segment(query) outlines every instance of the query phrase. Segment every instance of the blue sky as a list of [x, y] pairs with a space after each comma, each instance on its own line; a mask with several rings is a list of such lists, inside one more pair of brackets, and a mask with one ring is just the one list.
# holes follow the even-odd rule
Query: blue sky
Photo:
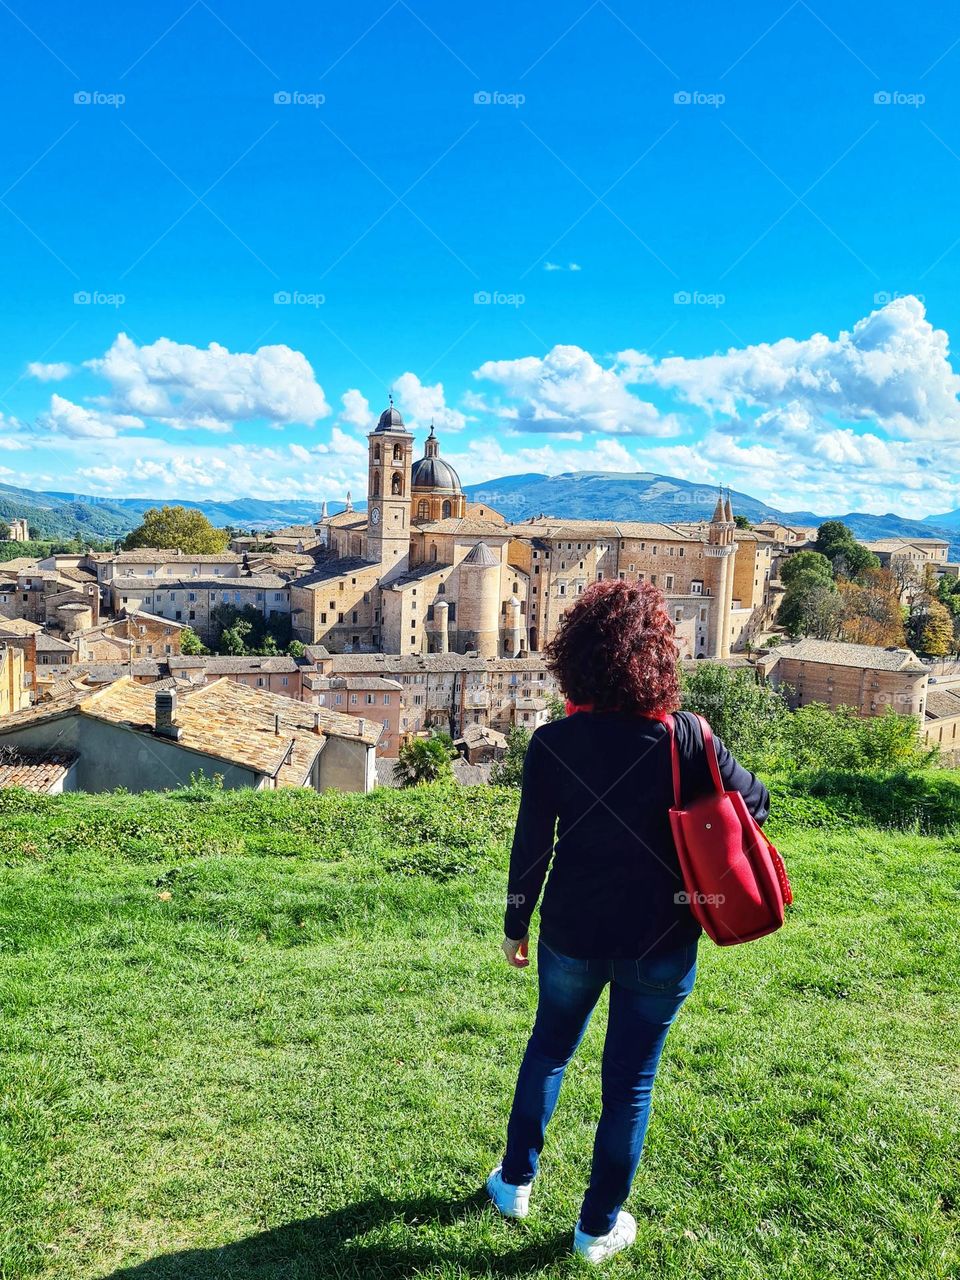
[[783, 507], [927, 514], [960, 506], [960, 416], [948, 337], [957, 328], [960, 17], [886, 2], [825, 8], [804, 2], [638, 6], [615, 0], [461, 6], [431, 0], [269, 5], [182, 0], [141, 8], [11, 2], [0, 7], [5, 93], [0, 201], [6, 301], [0, 316], [0, 481], [83, 493], [163, 497], [291, 496], [335, 499], [364, 483], [364, 432], [391, 392], [417, 430], [436, 420], [444, 449], [469, 482], [530, 470], [643, 469], [733, 485]]

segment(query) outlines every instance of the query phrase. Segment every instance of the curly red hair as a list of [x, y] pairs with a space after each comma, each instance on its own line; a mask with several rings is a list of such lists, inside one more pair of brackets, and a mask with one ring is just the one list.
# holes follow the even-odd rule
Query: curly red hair
[[652, 717], [676, 710], [679, 704], [678, 650], [674, 640], [675, 628], [667, 613], [662, 593], [649, 583], [608, 580], [592, 584], [564, 616], [554, 640], [545, 647], [548, 665], [569, 700], [579, 706], [591, 706], [598, 711], [624, 711]]

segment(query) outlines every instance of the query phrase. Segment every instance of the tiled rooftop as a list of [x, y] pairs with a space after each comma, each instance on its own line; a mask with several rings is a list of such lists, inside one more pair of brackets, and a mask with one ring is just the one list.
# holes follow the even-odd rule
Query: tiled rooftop
[[775, 652], [782, 656], [805, 661], [878, 670], [924, 672], [927, 668], [910, 649], [899, 647], [882, 647], [834, 641], [827, 641], [805, 638], [795, 643], [780, 645]]
[[43, 630], [42, 625], [23, 618], [0, 618], [0, 635], [25, 636], [33, 635]]
[[30, 791], [43, 794], [48, 793], [65, 775], [78, 758], [76, 754], [65, 750], [53, 749], [32, 752], [20, 749], [2, 749], [0, 753], [0, 788], [21, 787]]
[[[185, 553], [175, 549], [162, 549], [143, 548], [106, 554], [102, 558], [121, 564], [157, 564], [180, 561], [203, 564], [222, 563], [238, 563], [241, 558], [239, 554], [228, 550], [216, 553]], [[97, 559], [102, 557], [98, 552]]]
[[536, 672], [545, 670], [545, 661], [542, 656], [522, 658], [476, 658], [454, 653], [391, 655], [370, 653], [366, 654], [329, 654], [332, 672], [338, 674], [364, 672], [389, 674], [425, 672], [448, 673], [460, 671], [481, 672]]
[[354, 575], [363, 570], [375, 570], [380, 573], [380, 567], [360, 557], [342, 557], [324, 561], [312, 572], [294, 580], [290, 585], [300, 588], [312, 589], [332, 580], [342, 577]]
[[647, 522], [615, 522], [595, 520], [567, 520], [544, 518], [510, 525], [508, 531], [515, 538], [531, 538], [538, 537], [552, 540], [643, 539], [660, 540], [664, 542], [702, 540], [693, 533], [677, 525]]
[[511, 529], [492, 520], [483, 519], [472, 516], [451, 517], [419, 525], [417, 530], [422, 533], [440, 533], [497, 538], [503, 538], [510, 535]]
[[181, 577], [177, 576], [147, 576], [128, 574], [111, 579], [109, 586], [120, 595], [127, 591], [139, 592], [150, 591], [190, 590], [240, 591], [255, 589], [280, 589], [288, 586], [288, 580], [275, 574], [254, 574], [242, 576]]
[[275, 674], [285, 674], [294, 673], [299, 669], [299, 665], [295, 659], [287, 655], [265, 656], [244, 656], [214, 655], [202, 656], [170, 655], [166, 660], [171, 669], [208, 672], [215, 675], [268, 673]]

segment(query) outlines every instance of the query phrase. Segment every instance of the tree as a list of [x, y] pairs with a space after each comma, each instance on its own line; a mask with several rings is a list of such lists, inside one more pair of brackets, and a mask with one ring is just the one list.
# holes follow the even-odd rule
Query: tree
[[807, 550], [803, 550], [791, 555], [785, 560], [780, 569], [780, 579], [785, 587], [789, 587], [801, 573], [813, 573], [819, 575], [826, 581], [830, 581], [832, 577], [832, 566], [830, 560], [824, 555], [818, 552]]
[[10, 539], [10, 528], [9, 524], [3, 521], [0, 521], [0, 541], [5, 541]]
[[747, 518], [741, 514], [734, 514], [734, 524], [737, 529], [750, 530], [752, 526]]
[[777, 613], [777, 621], [794, 638], [805, 635], [820, 639], [834, 639], [840, 630], [843, 606], [842, 599], [833, 582], [825, 579], [817, 571], [804, 571], [798, 574], [785, 592]]
[[294, 659], [300, 659], [306, 656], [306, 647], [304, 643], [296, 639], [292, 639], [287, 646], [287, 654]]
[[552, 694], [548, 700], [548, 716], [550, 721], [554, 721], [563, 720], [566, 716], [566, 703], [563, 697], [557, 694]]
[[517, 787], [521, 786], [524, 760], [531, 736], [528, 730], [521, 726], [513, 725], [507, 731], [507, 749], [502, 759], [493, 764], [490, 779], [492, 785]]
[[220, 647], [222, 652], [235, 656], [243, 656], [248, 653], [247, 640], [252, 630], [252, 624], [246, 619], [241, 617], [236, 620], [233, 625], [224, 629], [220, 637]]
[[879, 559], [862, 544], [856, 541], [850, 529], [840, 521], [826, 521], [819, 526], [817, 539], [814, 545], [814, 550], [827, 557], [831, 564], [835, 577], [857, 578], [867, 570], [879, 567]]
[[394, 778], [401, 787], [408, 787], [452, 778], [452, 764], [453, 752], [442, 736], [435, 735], [429, 738], [416, 738], [409, 741], [400, 748], [397, 762], [394, 767]]
[[181, 653], [187, 656], [196, 656], [208, 653], [206, 646], [202, 642], [197, 634], [191, 627], [188, 626], [183, 628], [180, 635]]
[[681, 671], [681, 700], [683, 709], [703, 715], [732, 752], [756, 769], [776, 755], [783, 725], [791, 713], [782, 694], [767, 684], [758, 682], [754, 669], [730, 669], [708, 660]]
[[905, 645], [906, 639], [897, 583], [888, 569], [872, 569], [866, 571], [860, 583], [843, 581], [838, 586], [843, 604], [842, 637], [849, 642], [882, 646]]
[[144, 547], [161, 548], [175, 548], [186, 554], [212, 554], [225, 550], [228, 543], [228, 536], [225, 530], [215, 528], [201, 511], [177, 505], [150, 509], [145, 512], [142, 523], [127, 536], [124, 544], [127, 550]]
[[920, 651], [927, 656], [942, 657], [952, 651], [954, 630], [952, 616], [947, 608], [937, 600], [931, 600], [927, 607], [925, 619], [920, 638]]

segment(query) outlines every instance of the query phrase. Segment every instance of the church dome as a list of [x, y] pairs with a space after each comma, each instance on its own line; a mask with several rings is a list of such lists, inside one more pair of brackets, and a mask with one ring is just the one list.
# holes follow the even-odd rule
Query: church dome
[[458, 494], [462, 492], [461, 484], [458, 474], [452, 466], [437, 456], [426, 456], [414, 463], [411, 474], [411, 485], [414, 490], [434, 490]]
[[400, 412], [396, 408], [391, 401], [390, 406], [381, 413], [376, 430], [377, 432], [398, 431], [406, 431]]
[[439, 446], [433, 425], [426, 441], [424, 456], [412, 465], [411, 484], [414, 490], [430, 490], [448, 494], [462, 494], [462, 489], [460, 479], [455, 469], [439, 456]]

